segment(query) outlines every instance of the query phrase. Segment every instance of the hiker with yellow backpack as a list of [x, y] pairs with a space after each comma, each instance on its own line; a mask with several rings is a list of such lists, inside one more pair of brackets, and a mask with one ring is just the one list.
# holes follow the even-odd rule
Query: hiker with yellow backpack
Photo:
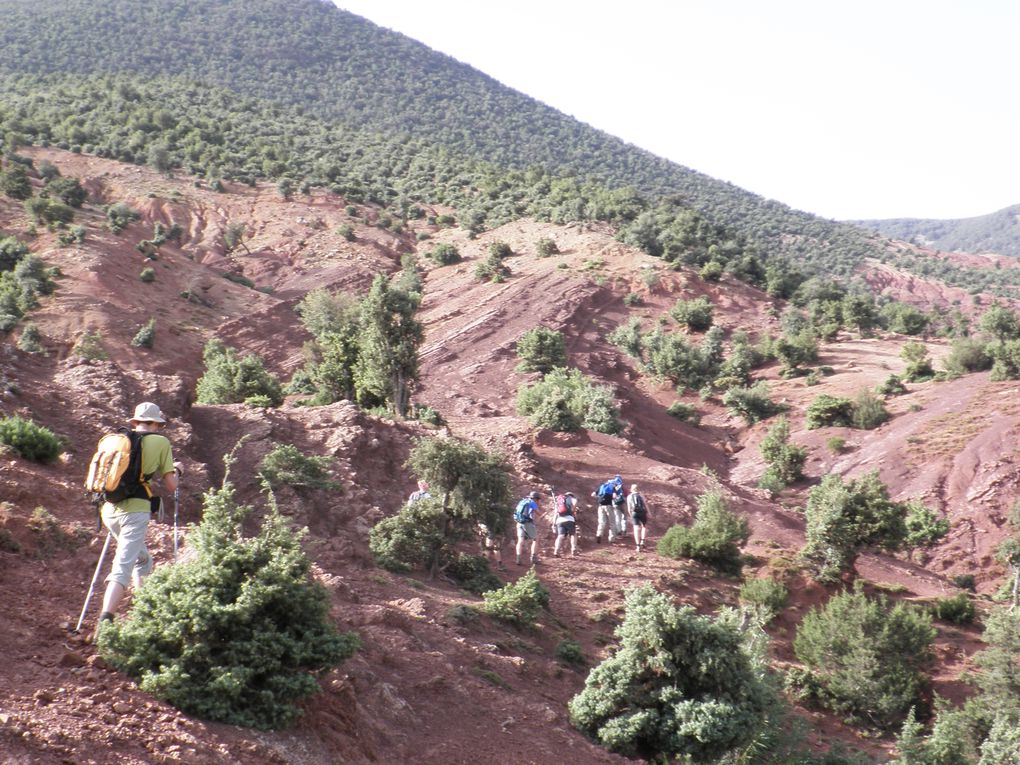
[[[173, 461], [170, 441], [160, 433], [167, 423], [159, 407], [152, 402], [143, 402], [137, 406], [129, 422], [132, 430], [106, 436], [100, 441], [86, 480], [86, 488], [101, 505], [100, 516], [108, 531], [107, 546], [111, 537], [116, 541], [116, 549], [104, 596], [99, 624], [113, 620], [129, 584], [137, 588], [144, 577], [151, 573], [153, 561], [146, 547], [145, 538], [153, 507], [158, 505], [158, 497], [154, 503], [150, 482], [158, 479], [168, 491], [176, 492], [182, 465]], [[87, 608], [88, 597], [82, 615]]]

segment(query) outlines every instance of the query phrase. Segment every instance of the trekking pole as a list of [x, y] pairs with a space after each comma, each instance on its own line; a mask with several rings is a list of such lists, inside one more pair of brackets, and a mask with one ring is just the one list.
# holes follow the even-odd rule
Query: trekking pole
[[73, 633], [79, 633], [83, 622], [101, 569], [112, 537], [112, 532], [108, 532], [106, 539], [104, 544], [93, 576], [87, 593], [79, 619]]
[[175, 488], [174, 493], [174, 517], [173, 540], [173, 562], [176, 562], [178, 550], [178, 527], [179, 505], [180, 496], [179, 479], [178, 475], [178, 484]]

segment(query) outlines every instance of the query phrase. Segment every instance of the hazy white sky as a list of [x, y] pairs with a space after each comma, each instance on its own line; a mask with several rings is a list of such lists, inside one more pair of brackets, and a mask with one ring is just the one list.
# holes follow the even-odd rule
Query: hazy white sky
[[507, 3], [466, 0], [335, 0], [338, 6], [414, 38], [576, 118], [679, 163], [798, 208], [831, 218], [964, 217], [985, 214], [1020, 202], [1020, 101], [1018, 95], [1020, 4], [1006, 0], [640, 0], [516, 0]]

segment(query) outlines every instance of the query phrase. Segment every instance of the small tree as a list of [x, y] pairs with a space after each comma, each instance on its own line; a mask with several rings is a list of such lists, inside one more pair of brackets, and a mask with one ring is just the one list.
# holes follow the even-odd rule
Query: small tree
[[503, 459], [468, 441], [452, 438], [419, 439], [409, 455], [408, 464], [418, 478], [428, 482], [434, 500], [425, 504], [420, 500], [403, 507], [397, 516], [380, 522], [373, 531], [372, 548], [378, 562], [388, 568], [406, 570], [428, 563], [433, 576], [449, 562], [453, 543], [473, 533], [475, 523], [482, 522], [496, 535], [506, 528], [511, 502], [511, 490], [508, 469]]
[[243, 403], [249, 397], [266, 396], [274, 407], [283, 402], [282, 388], [278, 380], [266, 371], [261, 358], [253, 353], [238, 359], [237, 352], [215, 338], [207, 343], [203, 352], [205, 371], [197, 383], [196, 398], [199, 404], [215, 404]]
[[514, 582], [509, 583], [500, 588], [483, 593], [484, 603], [481, 610], [496, 619], [520, 626], [530, 626], [541, 610], [549, 606], [549, 591], [540, 583], [534, 568]]
[[894, 550], [900, 547], [907, 534], [904, 518], [907, 506], [889, 499], [888, 491], [876, 471], [845, 483], [838, 475], [828, 474], [810, 492], [805, 510], [806, 520], [806, 543], [800, 554], [816, 565], [816, 577], [821, 581], [835, 580], [842, 572], [851, 570], [859, 552], [863, 547], [873, 546]]
[[462, 259], [458, 249], [455, 245], [448, 243], [439, 243], [428, 252], [427, 256], [439, 265], [448, 265], [458, 262]]
[[624, 620], [616, 633], [621, 643], [615, 653], [590, 672], [583, 691], [570, 700], [568, 707], [573, 724], [608, 749], [628, 757], [640, 757], [661, 763], [687, 757], [692, 763], [715, 763], [728, 753], [750, 742], [763, 726], [774, 697], [750, 661], [742, 634], [734, 625], [697, 614], [691, 606], [675, 607], [671, 598], [646, 585], [627, 593]]
[[246, 254], [251, 254], [245, 240], [247, 229], [246, 224], [239, 222], [227, 223], [227, 225], [223, 232], [224, 251], [228, 254], [232, 252], [239, 247], [243, 249]]
[[903, 360], [907, 362], [907, 367], [902, 378], [909, 382], [923, 382], [931, 379], [935, 376], [927, 346], [920, 342], [912, 341], [905, 344], [901, 350], [900, 355]]
[[890, 606], [885, 597], [871, 598], [859, 591], [835, 594], [823, 607], [813, 609], [805, 616], [794, 642], [794, 652], [814, 675], [814, 682], [820, 686], [820, 700], [835, 711], [857, 715], [880, 727], [886, 728], [902, 719], [911, 707], [919, 702], [928, 683], [926, 672], [933, 659], [932, 646], [936, 632], [925, 610], [903, 603]]
[[202, 522], [191, 536], [195, 558], [158, 568], [135, 595], [126, 618], [110, 623], [100, 633], [99, 647], [104, 658], [116, 668], [138, 679], [140, 689], [200, 718], [265, 729], [287, 725], [301, 713], [296, 702], [318, 690], [317, 674], [341, 663], [353, 654], [359, 641], [354, 633], [339, 633], [329, 618], [329, 594], [310, 578], [310, 562], [300, 547], [300, 535], [291, 530], [272, 504], [254, 537], [242, 537], [242, 523], [252, 508], [237, 506], [232, 486], [225, 482], [222, 488], [205, 494]]
[[140, 328], [131, 341], [132, 346], [150, 349], [153, 347], [155, 335], [156, 322], [156, 318], [151, 318], [147, 323]]
[[556, 367], [565, 367], [567, 363], [564, 337], [562, 333], [543, 326], [539, 326], [527, 331], [517, 342], [516, 350], [521, 362], [517, 367], [518, 371], [547, 373]]
[[14, 414], [14, 416], [0, 419], [0, 443], [11, 448], [23, 458], [32, 461], [47, 463], [55, 461], [63, 451], [60, 440], [51, 430]]
[[759, 446], [763, 458], [768, 466], [760, 482], [764, 488], [782, 488], [803, 479], [803, 466], [807, 457], [807, 448], [789, 444], [789, 425], [785, 417], [781, 417], [771, 427]]
[[853, 403], [848, 399], [827, 394], [820, 394], [808, 407], [806, 411], [806, 425], [808, 429], [814, 429], [831, 426], [852, 427], [853, 409]]
[[517, 413], [528, 417], [534, 426], [564, 432], [571, 432], [584, 428], [610, 434], [618, 433], [622, 426], [618, 419], [618, 412], [614, 404], [611, 390], [606, 386], [596, 385], [578, 369], [555, 368], [540, 381], [520, 388], [517, 399]]
[[706, 331], [713, 323], [713, 305], [705, 295], [693, 300], [678, 300], [670, 311], [671, 316], [680, 324], [693, 331]]
[[697, 510], [693, 526], [674, 525], [663, 536], [656, 547], [659, 554], [673, 558], [693, 558], [726, 573], [739, 574], [742, 564], [740, 548], [749, 538], [749, 528], [746, 519], [731, 512], [721, 491], [711, 490], [700, 496], [697, 501]]

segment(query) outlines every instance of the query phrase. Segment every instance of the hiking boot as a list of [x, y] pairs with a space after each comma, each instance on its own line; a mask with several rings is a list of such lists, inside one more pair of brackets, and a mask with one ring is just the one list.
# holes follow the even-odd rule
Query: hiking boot
[[532, 565], [538, 565], [540, 562], [539, 558], [536, 556], [532, 556], [531, 561]]
[[597, 544], [601, 544], [602, 540], [602, 536], [597, 534], [595, 537], [595, 541]]
[[516, 559], [516, 565], [520, 566], [522, 563], [521, 558], [518, 556]]

